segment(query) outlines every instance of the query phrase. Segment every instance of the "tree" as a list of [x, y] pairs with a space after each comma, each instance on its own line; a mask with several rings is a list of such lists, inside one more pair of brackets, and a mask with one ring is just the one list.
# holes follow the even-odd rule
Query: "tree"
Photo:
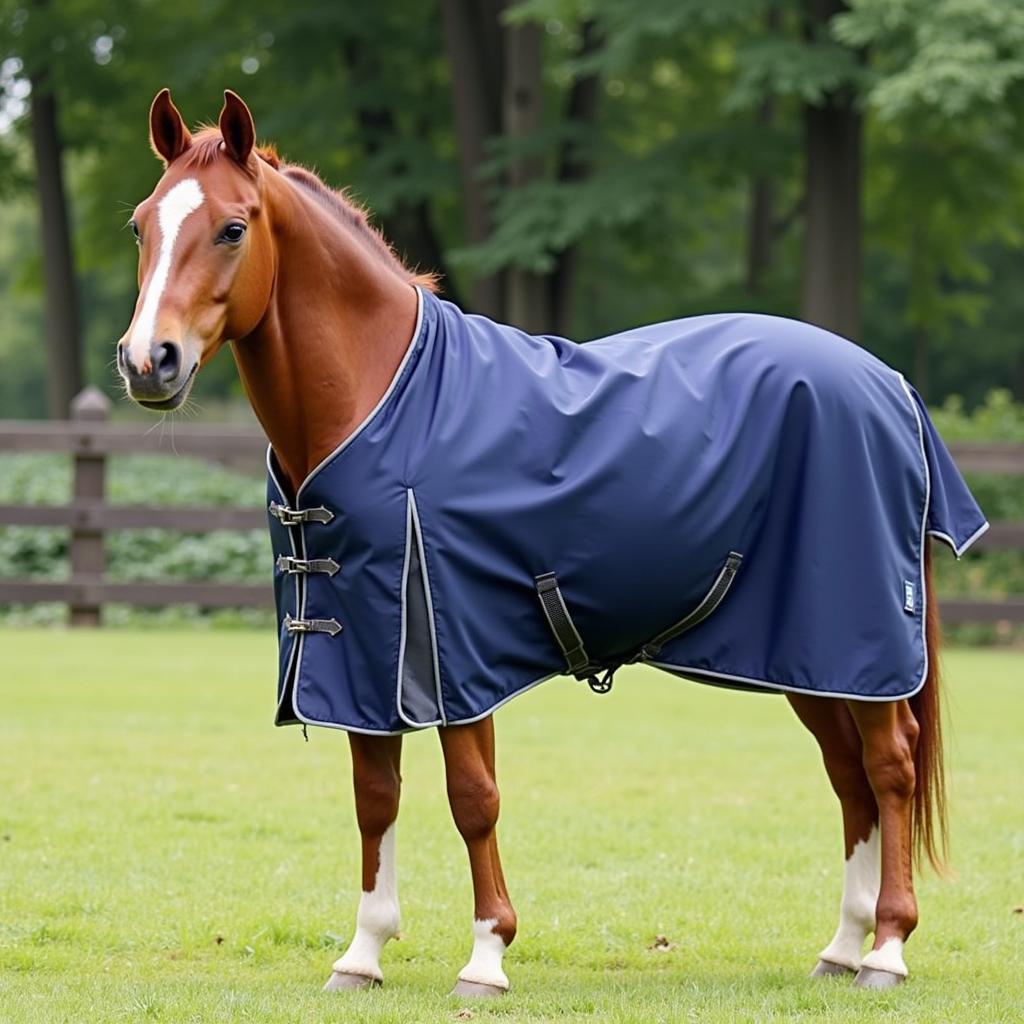
[[52, 14], [51, 0], [34, 0], [30, 8], [22, 7], [3, 12], [12, 20], [18, 11], [21, 24], [28, 22], [26, 34], [29, 41], [22, 64], [31, 87], [29, 118], [40, 214], [39, 221], [43, 263], [45, 336], [48, 358], [46, 378], [48, 411], [52, 418], [66, 418], [72, 400], [82, 388], [82, 349], [76, 280], [63, 166], [63, 145], [59, 116], [59, 106], [49, 56], [39, 44], [40, 29]]
[[[848, 74], [803, 106], [805, 159], [803, 272], [800, 308], [802, 318], [855, 340], [860, 337], [862, 220], [861, 215], [863, 125], [852, 62], [860, 63], [862, 55], [843, 54], [839, 62]], [[831, 20], [847, 9], [846, 0], [806, 0], [806, 31], [810, 43], [834, 51], [838, 48], [830, 39]]]

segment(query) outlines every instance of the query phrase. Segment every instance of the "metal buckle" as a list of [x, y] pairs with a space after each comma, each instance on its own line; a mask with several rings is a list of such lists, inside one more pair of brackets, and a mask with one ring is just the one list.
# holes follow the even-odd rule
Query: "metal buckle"
[[330, 510], [323, 506], [302, 510], [292, 509], [272, 501], [268, 507], [270, 514], [279, 520], [282, 525], [287, 527], [298, 526], [308, 522], [314, 522], [322, 524], [329, 523], [334, 517], [334, 513]]
[[287, 573], [299, 573], [303, 574], [316, 573], [323, 573], [332, 577], [340, 571], [341, 566], [333, 558], [317, 559], [303, 559], [279, 554], [276, 561], [276, 566], [279, 571]]
[[288, 633], [292, 634], [313, 633], [318, 632], [325, 633], [333, 637], [340, 633], [344, 627], [335, 619], [301, 619], [293, 618], [287, 613], [284, 619], [284, 624]]

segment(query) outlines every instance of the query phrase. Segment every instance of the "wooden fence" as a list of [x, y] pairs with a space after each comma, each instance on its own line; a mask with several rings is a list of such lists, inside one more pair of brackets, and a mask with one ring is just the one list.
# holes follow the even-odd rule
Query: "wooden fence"
[[[154, 607], [190, 602], [202, 607], [271, 607], [272, 597], [269, 576], [266, 584], [234, 584], [210, 582], [114, 582], [105, 578], [104, 532], [113, 530], [154, 527], [193, 532], [264, 528], [267, 514], [260, 508], [110, 505], [105, 498], [106, 459], [113, 454], [173, 454], [194, 456], [263, 472], [266, 440], [249, 426], [175, 424], [172, 440], [139, 425], [109, 423], [110, 401], [96, 388], [87, 388], [73, 401], [70, 421], [0, 421], [0, 452], [64, 452], [73, 455], [73, 497], [63, 505], [0, 505], [0, 526], [24, 524], [41, 527], [65, 527], [71, 530], [70, 550], [71, 578], [64, 581], [0, 578], [0, 603], [67, 602], [72, 626], [99, 626], [103, 604], [118, 602]], [[1024, 475], [1024, 444], [962, 443], [949, 446], [962, 472]], [[992, 601], [951, 599], [941, 602], [945, 622], [1024, 621], [1024, 596]], [[1024, 522], [995, 522], [977, 544], [982, 548], [1024, 549]]]

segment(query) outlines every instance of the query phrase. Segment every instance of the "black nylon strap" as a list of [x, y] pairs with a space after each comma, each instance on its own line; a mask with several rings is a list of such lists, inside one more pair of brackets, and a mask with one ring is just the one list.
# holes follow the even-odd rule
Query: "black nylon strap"
[[591, 665], [581, 637], [572, 621], [560, 590], [555, 573], [549, 572], [536, 577], [535, 584], [542, 608], [554, 636], [566, 660], [569, 672], [579, 678]]
[[652, 660], [658, 656], [665, 644], [698, 625], [715, 611], [727, 594], [739, 570], [743, 556], [735, 551], [729, 553], [725, 563], [708, 592], [701, 601], [688, 615], [641, 647], [640, 658], [644, 660]]

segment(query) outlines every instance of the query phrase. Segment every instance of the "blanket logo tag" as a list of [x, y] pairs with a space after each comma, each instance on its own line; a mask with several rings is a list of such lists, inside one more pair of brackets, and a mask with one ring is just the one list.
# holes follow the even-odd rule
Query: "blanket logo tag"
[[913, 615], [916, 609], [915, 590], [915, 586], [913, 582], [905, 579], [903, 582], [904, 607], [904, 611]]

